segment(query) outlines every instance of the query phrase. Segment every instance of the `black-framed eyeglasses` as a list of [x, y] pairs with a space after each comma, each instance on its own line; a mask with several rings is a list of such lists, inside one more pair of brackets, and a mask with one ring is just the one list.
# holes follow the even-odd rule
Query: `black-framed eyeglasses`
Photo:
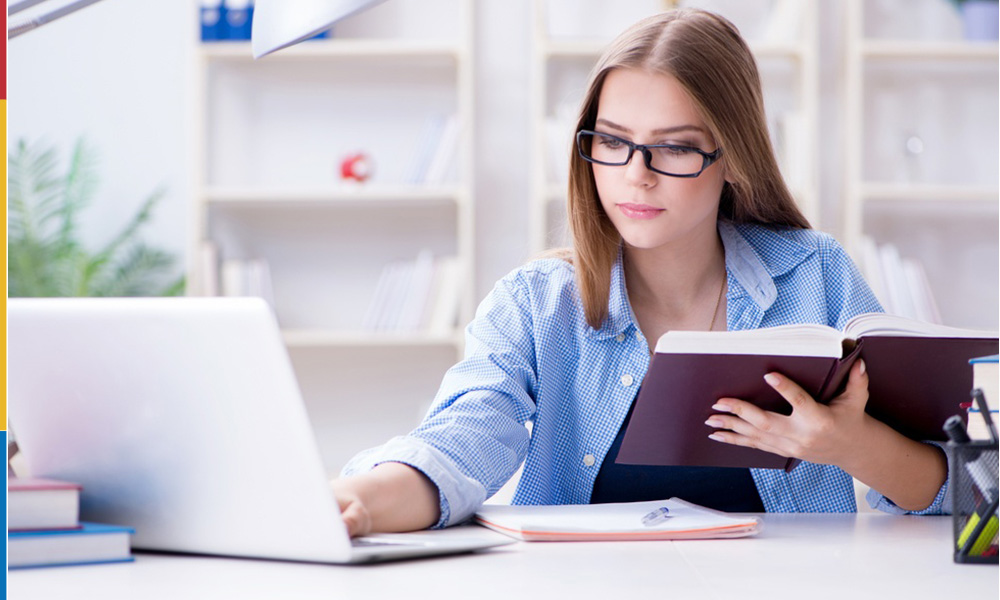
[[646, 167], [653, 172], [673, 177], [690, 178], [698, 177], [703, 171], [719, 159], [722, 153], [721, 147], [710, 153], [693, 147], [669, 144], [643, 145], [609, 134], [586, 130], [579, 130], [576, 138], [578, 151], [581, 157], [591, 163], [610, 166], [623, 166], [629, 163], [634, 152], [638, 151], [642, 154]]

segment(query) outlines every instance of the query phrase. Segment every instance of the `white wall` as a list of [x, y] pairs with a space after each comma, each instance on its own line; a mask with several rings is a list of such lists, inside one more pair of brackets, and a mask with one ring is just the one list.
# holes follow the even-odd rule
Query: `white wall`
[[[99, 197], [84, 219], [84, 238], [95, 243], [111, 235], [148, 193], [162, 183], [169, 191], [146, 235], [149, 241], [180, 253], [186, 249], [192, 176], [193, 55], [197, 34], [195, 0], [108, 0], [10, 42], [8, 66], [8, 148], [18, 137], [45, 138], [67, 152], [73, 140], [85, 134], [101, 156]], [[486, 294], [495, 280], [528, 257], [529, 95], [532, 2], [528, 0], [479, 0], [477, 5], [476, 48], [476, 160], [478, 296]], [[842, 74], [841, 52], [842, 4], [835, 0], [822, 0], [822, 177], [823, 227], [837, 234], [841, 178], [839, 82]], [[996, 307], [979, 308], [982, 315], [962, 324], [996, 326]], [[933, 27], [954, 27], [958, 21], [948, 22], [932, 9]], [[942, 295], [961, 288], [961, 281], [949, 281]], [[918, 0], [922, 6], [945, 0]], [[919, 26], [919, 14], [907, 17]]]
[[168, 191], [145, 235], [146, 241], [181, 254], [185, 249], [191, 183], [189, 127], [192, 64], [197, 24], [192, 0], [106, 0], [8, 42], [8, 149], [20, 138], [42, 140], [57, 147], [65, 163], [76, 139], [84, 135], [99, 157], [100, 185], [93, 205], [81, 215], [83, 239], [94, 246], [105, 241], [119, 229], [137, 207], [159, 185]]

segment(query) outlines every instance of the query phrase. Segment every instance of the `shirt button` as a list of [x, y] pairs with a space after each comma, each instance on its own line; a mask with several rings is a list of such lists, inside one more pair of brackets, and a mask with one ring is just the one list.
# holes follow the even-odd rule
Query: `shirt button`
[[637, 331], [635, 335], [635, 336], [638, 341], [642, 341], [643, 340], [642, 333], [639, 331]]
[[594, 456], [590, 454], [586, 454], [583, 458], [583, 464], [588, 467], [592, 466], [595, 464], [595, 460]]
[[620, 334], [617, 335], [615, 339], [618, 342], [623, 342], [625, 339], [625, 335], [620, 333]]
[[633, 377], [629, 374], [624, 374], [626, 375], [622, 375], [620, 380], [623, 386], [627, 387], [632, 385], [633, 381]]

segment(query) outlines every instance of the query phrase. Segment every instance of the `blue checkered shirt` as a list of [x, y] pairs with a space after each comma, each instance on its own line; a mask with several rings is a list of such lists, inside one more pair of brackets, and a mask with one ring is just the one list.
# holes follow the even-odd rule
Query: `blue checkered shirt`
[[[557, 259], [537, 260], [513, 271], [497, 283], [467, 328], [465, 358], [447, 372], [427, 417], [413, 432], [355, 456], [344, 469], [344, 475], [362, 473], [382, 462], [395, 461], [410, 465], [427, 475], [440, 489], [440, 527], [466, 520], [523, 465], [513, 504], [588, 504], [598, 471], [635, 398], [650, 361], [647, 342], [636, 323], [627, 299], [621, 256], [612, 272], [608, 319], [598, 331], [586, 323], [571, 264]], [[883, 310], [849, 257], [831, 236], [811, 230], [778, 230], [756, 225], [738, 225], [719, 220], [719, 232], [724, 245], [728, 284], [726, 299], [727, 329], [740, 330], [796, 323], [821, 323], [840, 329], [853, 315]], [[838, 467], [804, 462], [793, 470], [750, 469], [764, 507], [767, 512], [855, 512], [856, 506], [852, 477]], [[873, 507], [892, 513], [905, 512], [873, 490], [866, 498]], [[923, 513], [943, 513], [948, 482]]]

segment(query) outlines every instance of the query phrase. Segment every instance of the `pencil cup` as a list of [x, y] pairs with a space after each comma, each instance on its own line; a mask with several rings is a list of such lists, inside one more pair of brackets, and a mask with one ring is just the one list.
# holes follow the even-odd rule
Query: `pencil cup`
[[966, 443], [948, 443], [949, 467], [951, 479], [952, 505], [954, 533], [954, 561], [960, 563], [998, 564], [998, 498], [1000, 491], [998, 484], [998, 444], [994, 441], [971, 441]]

